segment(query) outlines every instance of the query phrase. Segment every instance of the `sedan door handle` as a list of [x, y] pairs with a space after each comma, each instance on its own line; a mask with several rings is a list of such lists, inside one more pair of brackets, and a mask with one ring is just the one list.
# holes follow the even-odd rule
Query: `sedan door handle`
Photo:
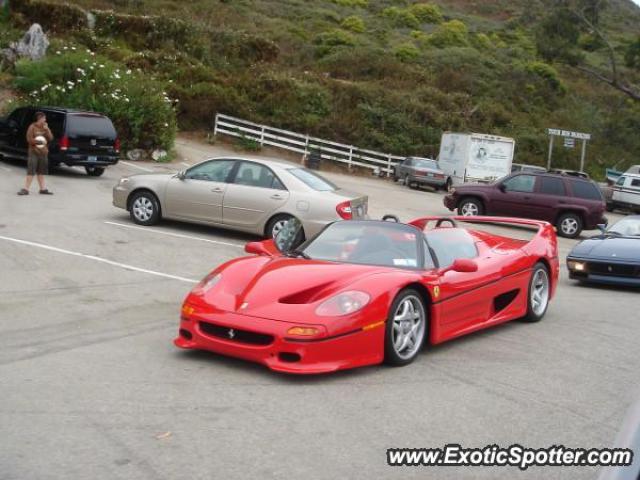
[[272, 199], [279, 200], [284, 198], [279, 194], [275, 194], [270, 197]]
[[223, 191], [223, 189], [219, 187], [218, 187], [211, 189], [211, 192], [218, 193], [222, 193]]

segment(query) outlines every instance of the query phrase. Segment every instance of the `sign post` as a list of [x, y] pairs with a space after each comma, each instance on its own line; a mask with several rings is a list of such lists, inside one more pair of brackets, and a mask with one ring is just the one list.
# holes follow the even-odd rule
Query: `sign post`
[[558, 136], [564, 138], [564, 146], [567, 148], [573, 148], [575, 145], [575, 139], [582, 140], [581, 158], [580, 165], [580, 171], [584, 171], [584, 167], [586, 156], [586, 144], [591, 138], [591, 134], [557, 129], [548, 128], [548, 133], [550, 138], [547, 169], [550, 170], [554, 143], [554, 137]]

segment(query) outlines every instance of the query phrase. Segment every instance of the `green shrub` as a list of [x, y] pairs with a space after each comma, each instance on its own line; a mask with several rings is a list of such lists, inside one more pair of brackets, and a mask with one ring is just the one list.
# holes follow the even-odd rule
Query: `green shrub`
[[353, 7], [361, 7], [366, 8], [368, 5], [368, 0], [331, 0], [333, 4], [334, 3], [342, 6]]
[[29, 24], [34, 23], [38, 23], [47, 31], [66, 33], [77, 30], [88, 28], [86, 12], [80, 7], [73, 5], [57, 3], [51, 1], [35, 0], [15, 0], [11, 2], [11, 10], [12, 14], [21, 14], [28, 20]]
[[411, 43], [405, 43], [398, 46], [394, 49], [394, 55], [401, 61], [406, 62], [410, 62], [414, 61], [419, 57], [420, 53], [419, 49], [415, 45]]
[[403, 9], [398, 7], [388, 7], [383, 10], [381, 14], [383, 17], [387, 18], [391, 21], [394, 26], [399, 27], [417, 28], [420, 26], [420, 22], [416, 16], [407, 9]]
[[441, 48], [459, 46], [466, 46], [469, 44], [468, 37], [468, 30], [465, 24], [459, 20], [451, 20], [440, 25], [433, 34], [429, 36], [428, 42], [436, 47]]
[[566, 88], [563, 83], [559, 78], [557, 70], [551, 65], [541, 61], [534, 61], [536, 62], [531, 62], [526, 65], [526, 70], [530, 73], [544, 79], [550, 87], [554, 90], [562, 92], [566, 91]]
[[55, 105], [101, 112], [112, 119], [125, 149], [138, 148], [159, 148], [170, 150], [175, 139], [176, 127], [176, 117], [172, 102], [163, 90], [161, 85], [147, 77], [101, 57], [71, 47], [59, 51], [39, 62], [22, 60], [17, 63], [15, 85], [19, 91], [26, 93], [29, 103], [39, 105]]
[[435, 24], [443, 22], [443, 16], [439, 6], [428, 3], [418, 3], [409, 7], [409, 12], [415, 16], [421, 23], [428, 23]]
[[366, 29], [364, 21], [360, 17], [356, 16], [350, 16], [346, 18], [341, 22], [341, 27], [347, 30], [357, 33], [364, 33]]
[[317, 51], [320, 56], [323, 56], [333, 52], [338, 47], [352, 46], [356, 44], [354, 37], [350, 33], [337, 29], [332, 29], [318, 34], [315, 39], [314, 42], [318, 47]]

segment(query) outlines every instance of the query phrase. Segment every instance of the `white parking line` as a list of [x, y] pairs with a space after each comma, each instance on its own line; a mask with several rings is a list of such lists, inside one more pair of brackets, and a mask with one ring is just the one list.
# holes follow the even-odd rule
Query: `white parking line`
[[154, 170], [131, 163], [124, 161], [120, 161], [119, 163], [123, 164], [130, 167], [138, 169], [142, 171], [149, 172], [154, 172]]
[[103, 223], [110, 225], [126, 228], [132, 229], [139, 230], [149, 233], [154, 233], [169, 236], [205, 242], [209, 243], [222, 245], [235, 247], [240, 248], [244, 248], [244, 245], [218, 241], [209, 239], [182, 234], [175, 233], [162, 231], [155, 229], [147, 227], [142, 227], [131, 225], [123, 224], [115, 222], [106, 221]]
[[39, 243], [38, 243], [4, 236], [0, 236], [0, 240], [3, 240], [15, 243], [39, 248], [63, 254], [84, 258], [118, 267], [131, 271], [139, 272], [176, 280], [187, 283], [197, 283], [197, 280], [187, 278], [163, 273], [113, 261], [95, 256], [67, 250]]

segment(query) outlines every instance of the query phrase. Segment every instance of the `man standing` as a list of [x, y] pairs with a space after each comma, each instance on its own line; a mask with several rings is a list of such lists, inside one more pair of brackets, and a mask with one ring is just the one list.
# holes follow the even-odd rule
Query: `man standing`
[[27, 175], [25, 185], [18, 193], [18, 195], [28, 195], [33, 180], [33, 176], [37, 174], [37, 179], [40, 189], [39, 194], [53, 195], [45, 186], [44, 176], [48, 171], [48, 143], [53, 140], [53, 135], [47, 124], [46, 115], [42, 112], [35, 113], [35, 121], [29, 127], [26, 134], [26, 138], [28, 146], [28, 160]]

